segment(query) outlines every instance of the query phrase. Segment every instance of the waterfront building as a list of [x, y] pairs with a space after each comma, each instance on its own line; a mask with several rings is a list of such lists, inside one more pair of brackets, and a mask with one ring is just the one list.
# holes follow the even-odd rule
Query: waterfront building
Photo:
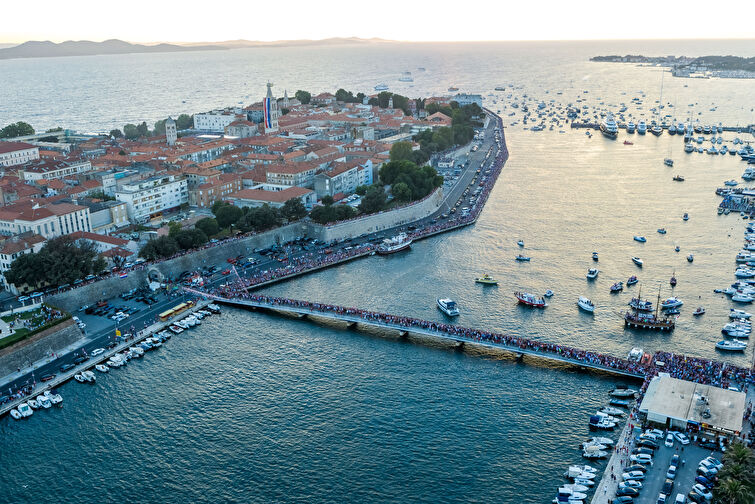
[[461, 107], [472, 104], [475, 104], [481, 108], [482, 108], [482, 96], [478, 94], [457, 93], [452, 99], [452, 101], [456, 101], [459, 105]]
[[39, 159], [25, 164], [19, 168], [19, 178], [28, 182], [36, 182], [41, 180], [60, 179], [66, 177], [78, 175], [92, 170], [91, 162], [87, 159], [80, 160], [66, 159], [57, 160], [53, 159]]
[[270, 184], [263, 184], [250, 189], [244, 189], [231, 194], [225, 199], [238, 207], [257, 207], [266, 204], [278, 208], [282, 207], [286, 201], [295, 198], [300, 198], [306, 209], [311, 210], [316, 201], [316, 193], [310, 189], [299, 187], [290, 187], [274, 186]]
[[196, 114], [194, 116], [194, 129], [198, 131], [223, 133], [226, 127], [237, 119], [237, 114], [230, 110], [215, 110], [204, 113]]
[[660, 373], [651, 380], [639, 409], [649, 422], [661, 425], [668, 428], [684, 431], [688, 429], [709, 431], [717, 434], [738, 435], [742, 429], [746, 395], [741, 392], [674, 378], [667, 373]]
[[176, 124], [174, 120], [169, 116], [166, 121], [165, 125], [166, 141], [167, 145], [171, 147], [175, 145], [177, 138], [177, 133]]
[[21, 165], [28, 162], [40, 159], [39, 147], [23, 142], [10, 142], [0, 141], [0, 166], [7, 167]]
[[151, 177], [143, 180], [138, 180], [121, 185], [114, 193], [117, 200], [126, 203], [129, 218], [132, 223], [144, 223], [168, 210], [176, 209], [184, 204], [188, 204], [188, 190], [186, 177], [170, 174], [165, 174]]
[[17, 287], [13, 284], [8, 283], [5, 277], [5, 273], [9, 270], [14, 260], [24, 254], [37, 253], [43, 247], [46, 242], [46, 238], [34, 233], [28, 232], [23, 234], [14, 236], [6, 239], [0, 245], [0, 278], [5, 289], [11, 292], [15, 295], [19, 294]]
[[89, 211], [87, 207], [65, 202], [57, 202], [45, 205], [41, 205], [35, 202], [22, 202], [13, 204], [0, 209], [0, 234], [7, 235], [13, 235], [30, 232], [40, 235], [47, 239], [70, 234], [77, 231], [91, 231], [91, 223]]

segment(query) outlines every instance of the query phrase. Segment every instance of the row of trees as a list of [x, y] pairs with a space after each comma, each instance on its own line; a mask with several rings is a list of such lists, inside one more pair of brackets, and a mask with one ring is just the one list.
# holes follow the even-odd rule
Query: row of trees
[[723, 467], [718, 474], [719, 480], [713, 491], [714, 497], [713, 504], [752, 504], [755, 500], [755, 458], [753, 458], [753, 451], [741, 442], [735, 441], [728, 448], [722, 457]]
[[33, 135], [35, 132], [34, 128], [29, 124], [22, 121], [18, 121], [20, 122], [12, 123], [0, 129], [0, 138], [12, 138], [22, 136]]
[[[131, 140], [142, 137], [159, 136], [165, 135], [165, 123], [167, 119], [158, 120], [151, 131], [145, 120], [137, 125], [131, 123], [124, 125], [123, 130], [117, 129], [110, 130], [110, 136], [114, 138], [125, 138]], [[193, 115], [184, 114], [180, 114], [175, 121], [177, 130], [190, 129], [193, 125]]]
[[197, 248], [207, 243], [209, 239], [206, 233], [201, 229], [196, 227], [184, 230], [179, 223], [171, 222], [169, 225], [169, 232], [168, 236], [163, 236], [149, 241], [141, 248], [139, 256], [147, 260], [154, 260], [172, 256], [181, 251]]
[[34, 289], [49, 285], [56, 286], [73, 283], [75, 280], [82, 279], [91, 274], [98, 274], [106, 268], [106, 264], [92, 243], [87, 241], [77, 242], [67, 235], [47, 241], [38, 253], [23, 254], [12, 262], [10, 268], [5, 275], [8, 282], [20, 286], [25, 284]]
[[445, 150], [457, 145], [462, 145], [471, 141], [474, 137], [474, 127], [482, 125], [477, 119], [482, 113], [481, 108], [475, 104], [471, 104], [460, 107], [457, 102], [452, 101], [450, 107], [441, 107], [434, 103], [430, 104], [426, 107], [428, 115], [439, 111], [450, 117], [452, 121], [452, 127], [442, 127], [435, 130], [424, 130], [414, 136], [414, 140], [420, 144], [422, 155], [428, 157], [433, 153]]

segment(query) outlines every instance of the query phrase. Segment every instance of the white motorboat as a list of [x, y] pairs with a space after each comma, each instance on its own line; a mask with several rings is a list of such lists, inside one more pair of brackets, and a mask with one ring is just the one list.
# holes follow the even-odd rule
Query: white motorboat
[[[613, 446], [614, 442], [611, 438], [603, 437], [591, 437], [589, 441], [589, 442], [598, 443], [608, 446]], [[597, 469], [591, 468], [590, 466], [586, 466], [584, 467], [589, 467], [595, 471], [593, 472], [597, 472]]]
[[106, 365], [100, 364], [95, 365], [95, 367], [96, 370], [103, 373], [107, 373], [109, 370], [109, 369]]
[[580, 296], [577, 303], [579, 308], [589, 313], [593, 313], [595, 308], [595, 307], [591, 300], [585, 297], [581, 296]]
[[57, 393], [52, 393], [52, 392], [48, 390], [49, 391], [45, 391], [43, 395], [47, 397], [50, 401], [52, 405], [62, 405], [63, 399], [61, 395]]
[[561, 500], [563, 497], [567, 497], [568, 501], [572, 502], [575, 500], [583, 500], [587, 498], [586, 494], [579, 492], [577, 492], [569, 488], [563, 487], [559, 487], [557, 500]]
[[185, 330], [184, 329], [174, 324], [169, 326], [170, 331], [174, 333], [175, 334], [179, 334], [183, 332]]
[[739, 278], [751, 278], [755, 276], [755, 269], [745, 268], [739, 267], [735, 272], [735, 276]]
[[74, 377], [75, 380], [80, 383], [84, 383], [86, 381], [82, 375], [80, 374], [75, 374]]
[[584, 485], [569, 483], [570, 484], [565, 484], [561, 486], [568, 489], [569, 489], [575, 492], [584, 492], [588, 491], [588, 487]]
[[638, 266], [642, 267], [643, 266], [643, 262], [641, 258], [635, 256], [631, 258], [634, 263]]
[[29, 399], [27, 402], [27, 403], [31, 408], [35, 410], [39, 408], [40, 407], [38, 403], [35, 399]]
[[48, 397], [43, 394], [39, 394], [41, 395], [37, 396], [36, 400], [40, 407], [45, 408], [43, 409], [48, 409], [51, 407], [51, 403]]
[[625, 398], [632, 397], [636, 395], [638, 391], [634, 389], [628, 388], [619, 388], [618, 387], [609, 391], [609, 395], [613, 397]]
[[661, 303], [661, 308], [664, 309], [668, 309], [677, 307], [681, 307], [683, 305], [683, 301], [675, 297], [670, 297]]
[[447, 315], [453, 317], [458, 316], [460, 312], [456, 306], [455, 301], [447, 298], [439, 298], [436, 300], [438, 308], [442, 311]]
[[643, 236], [638, 236], [636, 235], [632, 238], [636, 241], [642, 243], [644, 243], [648, 240]]
[[612, 115], [608, 115], [599, 125], [600, 130], [603, 135], [608, 138], [615, 139], [618, 133], [618, 128], [617, 124]]
[[732, 294], [731, 300], [736, 302], [743, 303], [752, 303], [755, 299], [752, 295], [739, 291], [737, 291], [733, 296]]
[[552, 297], [554, 294], [554, 292], [550, 289], [548, 289], [544, 294], [545, 297]]
[[[606, 458], [608, 454], [606, 451], [600, 449], [596, 446], [590, 446], [583, 450], [583, 457], [590, 459], [597, 459]], [[605, 447], [604, 445], [599, 445]]]
[[86, 370], [88, 371], [83, 371], [81, 374], [82, 376], [87, 382], [92, 383], [96, 381], [96, 377], [92, 371]]
[[22, 416], [17, 409], [13, 408], [15, 409], [11, 409], [9, 413], [10, 413], [11, 417], [15, 419], [15, 420], [19, 420], [23, 417]]
[[21, 416], [25, 418], [29, 417], [33, 415], [33, 410], [29, 405], [28, 403], [22, 403], [18, 405], [17, 409]]
[[597, 278], [599, 271], [597, 268], [590, 268], [587, 273], [586, 278], [591, 280]]
[[735, 340], [723, 340], [718, 342], [715, 346], [718, 349], [724, 351], [739, 351], [743, 352], [747, 347], [747, 343]]
[[744, 310], [740, 310], [732, 308], [733, 309], [730, 309], [729, 317], [733, 319], [750, 319], [752, 315]]
[[616, 422], [613, 422], [599, 415], [594, 415], [590, 417], [589, 424], [590, 429], [597, 429], [612, 430], [616, 426]]
[[586, 471], [582, 470], [581, 466], [570, 466], [565, 474], [565, 477], [572, 479], [578, 478], [584, 480], [591, 480], [595, 479], [597, 472]]
[[597, 474], [598, 470], [598, 469], [592, 466], [588, 465], [582, 465], [574, 464], [569, 467], [570, 469], [575, 468], [583, 472], [589, 472]]
[[[624, 412], [624, 411], [614, 407], [608, 406], [606, 406], [602, 408], [601, 407], [600, 412], [609, 415], [619, 417], [623, 416]], [[609, 439], [607, 438], [602, 438], [605, 439]]]
[[602, 411], [597, 411], [594, 415], [599, 416], [604, 419], [610, 422], [614, 422], [617, 423], [621, 420], [620, 419], [612, 416]]
[[646, 121], [642, 120], [638, 123], [637, 128], [637, 133], [641, 135], [645, 134], [647, 130]]

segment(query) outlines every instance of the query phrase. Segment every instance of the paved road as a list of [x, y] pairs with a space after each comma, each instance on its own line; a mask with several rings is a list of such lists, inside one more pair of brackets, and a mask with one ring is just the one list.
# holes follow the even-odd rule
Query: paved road
[[[488, 169], [496, 154], [495, 132], [496, 120], [490, 120], [485, 131], [484, 139], [476, 142], [479, 146], [476, 152], [469, 152], [469, 164], [450, 189], [444, 188], [444, 200], [438, 211], [421, 220], [360, 237], [338, 245], [342, 248], [349, 246], [355, 247], [371, 242], [375, 243], [385, 238], [406, 230], [409, 225], [420, 227], [428, 225], [438, 220], [459, 202], [458, 208], [472, 207], [473, 190], [480, 182], [479, 176], [472, 187], [472, 182], [478, 174], [476, 170], [481, 169], [480, 177]], [[150, 307], [133, 301], [127, 302], [117, 297], [107, 301], [116, 306], [139, 306], [141, 310], [120, 324], [121, 332], [130, 332], [132, 326], [138, 331], [155, 320], [158, 314], [179, 303], [183, 298], [170, 297], [164, 294], [159, 294], [158, 302]], [[87, 335], [88, 341], [81, 346], [90, 354], [93, 349], [106, 347], [115, 337], [116, 324], [112, 320], [102, 317], [90, 316], [75, 312], [87, 325]], [[24, 385], [29, 384], [47, 374], [58, 374], [62, 365], [73, 361], [76, 351], [72, 351], [32, 371], [27, 372], [0, 385], [0, 390], [7, 391], [10, 386], [14, 391]], [[257, 264], [246, 271], [237, 267], [237, 273], [244, 276], [278, 267], [282, 264], [277, 258], [261, 255], [250, 251], [248, 256], [257, 260]], [[282, 249], [290, 259], [313, 253], [322, 253], [329, 245], [322, 244], [305, 249], [299, 245], [290, 245]], [[233, 279], [216, 272], [211, 279], [211, 284], [218, 285]], [[215, 264], [221, 271], [230, 267], [227, 262]], [[197, 264], [197, 268], [201, 267], [208, 268], [213, 264]], [[466, 188], [470, 189], [467, 195], [462, 197]], [[470, 150], [470, 145], [459, 151]], [[484, 162], [489, 153], [489, 158]]]

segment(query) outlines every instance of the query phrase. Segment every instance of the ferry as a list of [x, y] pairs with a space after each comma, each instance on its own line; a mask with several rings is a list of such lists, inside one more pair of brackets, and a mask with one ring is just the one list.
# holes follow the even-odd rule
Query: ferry
[[517, 299], [519, 303], [524, 305], [539, 308], [544, 308], [548, 306], [543, 297], [538, 298], [534, 295], [529, 293], [519, 292], [515, 292], [514, 294]]
[[401, 233], [398, 235], [389, 239], [384, 239], [377, 249], [377, 253], [381, 255], [387, 255], [402, 251], [410, 248], [413, 240], [408, 237], [406, 233]]
[[600, 123], [600, 130], [603, 135], [608, 138], [616, 139], [618, 132], [618, 128], [613, 116], [609, 115]]
[[446, 298], [441, 300], [440, 298], [436, 300], [438, 308], [442, 311], [447, 315], [453, 317], [458, 316], [460, 313], [456, 305], [455, 301]]
[[494, 278], [487, 274], [483, 274], [482, 276], [475, 279], [475, 282], [487, 285], [497, 285], [498, 281], [494, 279]]

